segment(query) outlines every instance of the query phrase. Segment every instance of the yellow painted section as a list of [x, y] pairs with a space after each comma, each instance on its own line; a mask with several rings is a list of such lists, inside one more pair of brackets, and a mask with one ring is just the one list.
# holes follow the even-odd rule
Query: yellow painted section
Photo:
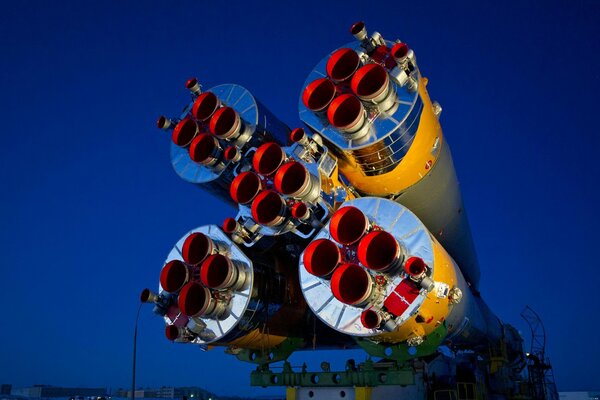
[[293, 387], [287, 387], [286, 390], [286, 400], [296, 400], [297, 396], [297, 389]]
[[227, 343], [223, 343], [223, 345], [238, 347], [240, 348], [256, 350], [267, 349], [274, 347], [282, 343], [286, 339], [286, 337], [270, 334], [263, 333], [257, 328], [245, 335], [232, 341]]
[[[445, 320], [451, 309], [451, 305], [448, 298], [438, 298], [435, 290], [429, 293], [419, 308], [425, 310], [428, 317], [433, 317], [430, 322], [417, 322], [417, 314], [402, 324], [396, 331], [382, 334], [373, 339], [383, 342], [392, 343], [402, 342], [413, 336], [425, 336], [431, 333]], [[446, 283], [451, 288], [457, 284], [457, 266], [442, 246], [433, 238], [431, 238], [433, 246], [434, 261], [434, 272], [432, 277], [433, 281]]]
[[355, 387], [355, 400], [369, 400], [371, 399], [372, 389], [371, 387]]
[[[359, 166], [352, 160], [339, 160], [341, 171], [355, 188], [361, 192], [369, 195], [386, 196], [400, 193], [418, 182], [432, 170], [437, 161], [440, 149], [444, 140], [440, 124], [433, 111], [432, 104], [426, 89], [427, 79], [422, 77], [419, 82], [419, 95], [423, 103], [423, 107], [418, 128], [413, 141], [407, 153], [395, 169], [382, 175], [368, 176], [364, 174]], [[432, 151], [437, 140], [437, 151]]]

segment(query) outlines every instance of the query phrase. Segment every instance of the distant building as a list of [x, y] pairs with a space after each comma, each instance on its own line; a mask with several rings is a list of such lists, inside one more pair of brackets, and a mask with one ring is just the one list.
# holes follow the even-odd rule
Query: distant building
[[54, 398], [87, 397], [107, 397], [107, 392], [106, 388], [69, 388], [44, 385], [35, 385], [31, 387], [13, 389], [10, 394], [32, 398]]
[[587, 392], [579, 391], [577, 392], [559, 392], [559, 399], [562, 400], [600, 400], [600, 392]]
[[[136, 389], [135, 394], [135, 398], [170, 399], [183, 399], [185, 395], [188, 400], [206, 400], [210, 399], [217, 400], [217, 397], [213, 394], [199, 387], [162, 387], [160, 388], [154, 388]], [[120, 389], [115, 394], [116, 397], [131, 398], [131, 391]]]
[[0, 385], [0, 394], [3, 395], [10, 395], [11, 393], [12, 385], [10, 384], [4, 384]]

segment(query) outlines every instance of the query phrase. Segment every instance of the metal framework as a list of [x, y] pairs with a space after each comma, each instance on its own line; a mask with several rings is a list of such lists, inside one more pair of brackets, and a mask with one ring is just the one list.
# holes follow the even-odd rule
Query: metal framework
[[538, 314], [528, 306], [521, 312], [521, 316], [528, 324], [531, 331], [531, 350], [527, 353], [528, 363], [528, 372], [530, 385], [531, 395], [533, 399], [539, 399], [558, 400], [558, 395], [551, 363], [545, 354], [546, 338], [545, 328]]

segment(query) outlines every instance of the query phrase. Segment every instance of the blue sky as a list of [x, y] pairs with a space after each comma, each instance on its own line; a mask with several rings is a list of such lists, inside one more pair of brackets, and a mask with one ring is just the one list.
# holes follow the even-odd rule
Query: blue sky
[[[518, 314], [526, 304], [538, 311], [547, 326], [548, 348], [560, 390], [596, 390], [600, 349], [596, 338], [600, 325], [595, 315], [600, 284], [597, 255], [599, 190], [597, 96], [600, 91], [600, 3], [595, 1], [436, 2], [226, 2], [81, 2], [3, 1], [0, 17], [0, 106], [1, 114], [0, 179], [2, 190], [0, 213], [0, 302], [6, 311], [0, 337], [0, 381], [22, 386], [36, 383], [120, 387], [130, 385], [131, 339], [139, 292], [144, 287], [156, 288], [161, 264], [176, 239], [195, 226], [219, 222], [236, 212], [176, 177], [169, 163], [169, 137], [153, 126], [159, 113], [176, 113], [188, 97], [183, 85], [190, 76], [198, 76], [206, 87], [231, 82], [242, 84], [291, 127], [298, 126], [297, 105], [302, 83], [313, 66], [330, 51], [352, 40], [347, 29], [360, 19], [389, 39], [401, 38], [415, 50], [422, 73], [429, 78], [429, 94], [443, 106], [442, 125], [452, 149], [481, 264], [483, 296], [499, 317], [528, 333]], [[140, 318], [138, 384], [143, 385], [199, 385], [223, 394], [254, 394], [247, 376], [252, 367], [223, 354], [221, 348], [204, 354], [193, 346], [175, 345], [165, 340], [161, 321], [147, 307]], [[293, 356], [296, 364], [306, 360], [315, 369], [324, 358], [341, 367], [348, 353], [303, 353]]]

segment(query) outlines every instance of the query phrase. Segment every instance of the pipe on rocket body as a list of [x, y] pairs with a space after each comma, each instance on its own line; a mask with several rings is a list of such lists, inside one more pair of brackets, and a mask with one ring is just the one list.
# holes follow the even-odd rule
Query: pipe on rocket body
[[286, 220], [287, 212], [287, 206], [283, 198], [277, 193], [271, 190], [267, 190], [262, 192], [256, 197], [252, 203], [251, 211], [254, 219], [259, 224], [267, 226], [277, 226], [282, 224]]
[[194, 102], [192, 109], [192, 113], [197, 120], [201, 121], [205, 121], [212, 117], [213, 114], [220, 108], [221, 104], [219, 99], [214, 93], [210, 92], [204, 92], [198, 96]]
[[262, 183], [260, 177], [255, 173], [251, 171], [247, 171], [241, 173], [234, 178], [230, 186], [230, 195], [235, 202], [241, 204], [247, 204], [253, 201], [260, 192], [262, 188]]
[[238, 113], [232, 107], [223, 107], [214, 112], [210, 120], [209, 127], [211, 132], [216, 136], [223, 139], [236, 139], [240, 134], [243, 127], [243, 123]]
[[232, 261], [230, 258], [220, 254], [215, 254], [208, 257], [202, 264], [200, 268], [200, 281], [206, 286], [212, 289], [226, 289], [239, 290], [244, 288], [247, 284], [248, 277], [244, 267]]
[[208, 167], [215, 167], [221, 164], [221, 160], [223, 157], [223, 151], [219, 142], [215, 137], [207, 133], [199, 133], [192, 141], [189, 148], [189, 154], [191, 159], [195, 162]]
[[374, 293], [373, 286], [373, 280], [370, 274], [363, 268], [356, 264], [346, 263], [336, 268], [331, 277], [331, 289], [334, 296], [343, 303], [356, 306], [366, 304], [371, 298]]
[[218, 247], [208, 236], [200, 232], [194, 232], [187, 237], [184, 242], [181, 253], [185, 262], [190, 265], [195, 266], [199, 264], [203, 261], [210, 255], [218, 252]]
[[363, 212], [358, 208], [351, 206], [347, 206], [339, 209], [335, 212], [330, 221], [330, 233], [334, 240], [343, 245], [352, 245], [359, 241], [364, 235], [370, 227], [370, 222]]
[[360, 65], [360, 59], [358, 54], [353, 50], [349, 48], [341, 48], [332, 53], [326, 64], [326, 71], [329, 77], [335, 82], [343, 82], [349, 80], [359, 67]]
[[185, 147], [189, 146], [192, 141], [196, 136], [199, 132], [199, 128], [197, 122], [190, 118], [185, 118], [179, 121], [173, 130], [172, 139], [175, 144], [180, 147]]
[[324, 278], [329, 278], [336, 268], [340, 263], [342, 259], [340, 249], [334, 242], [328, 239], [323, 238], [312, 241], [306, 248], [303, 255], [303, 262], [304, 266], [309, 273], [316, 276]]
[[309, 109], [314, 112], [320, 112], [325, 110], [330, 105], [334, 98], [336, 93], [335, 86], [332, 81], [326, 78], [319, 78], [308, 84], [304, 90], [302, 96], [303, 104]]
[[257, 149], [253, 157], [253, 167], [256, 172], [264, 176], [269, 176], [275, 173], [280, 166], [285, 161], [286, 157], [285, 153], [281, 147], [276, 143], [270, 142], [262, 145]]
[[351, 89], [362, 101], [376, 104], [381, 111], [386, 111], [392, 108], [396, 102], [397, 98], [395, 91], [385, 68], [378, 64], [374, 63], [363, 65], [353, 76], [351, 82]]
[[357, 254], [359, 260], [363, 265], [372, 270], [380, 272], [389, 271], [393, 270], [402, 265], [404, 258], [404, 249], [390, 233], [380, 230], [368, 232], [360, 241], [358, 245]]
[[309, 173], [304, 165], [295, 161], [290, 161], [279, 168], [276, 173], [274, 179], [274, 186], [282, 194], [295, 198], [302, 199], [309, 202], [313, 202], [320, 197], [320, 183], [319, 178]]
[[192, 272], [186, 264], [179, 260], [173, 260], [165, 264], [160, 274], [160, 283], [162, 288], [169, 293], [175, 293], [181, 289], [191, 278]]
[[366, 112], [360, 100], [352, 94], [346, 93], [335, 98], [332, 102], [327, 111], [327, 117], [331, 125], [343, 133], [354, 136], [356, 138], [364, 136], [365, 132]]

